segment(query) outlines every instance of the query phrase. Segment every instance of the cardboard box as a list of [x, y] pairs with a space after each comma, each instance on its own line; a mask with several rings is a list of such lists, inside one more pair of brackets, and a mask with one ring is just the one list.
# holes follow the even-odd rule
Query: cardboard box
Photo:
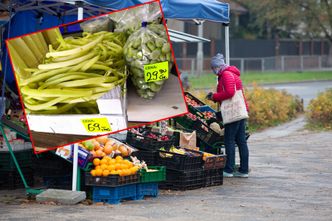
[[[60, 115], [40, 115], [28, 114], [27, 117], [30, 130], [38, 132], [56, 133], [65, 134], [96, 136], [97, 135], [107, 134], [113, 131], [116, 131], [127, 128], [127, 123], [126, 104], [125, 93], [123, 93], [124, 89], [118, 86], [107, 93], [97, 100], [97, 102], [100, 114], [88, 114], [82, 115], [78, 114]], [[99, 130], [97, 126], [94, 130], [93, 128], [93, 124], [99, 124]], [[108, 131], [106, 127], [105, 128], [105, 123], [110, 127]], [[103, 126], [100, 122], [99, 121], [103, 122]], [[89, 120], [91, 124], [89, 127]]]
[[[78, 166], [81, 168], [85, 168], [89, 162], [89, 161], [92, 156], [89, 151], [84, 149], [79, 146], [78, 149]], [[56, 152], [56, 154], [65, 159], [71, 162], [73, 162], [73, 155], [74, 145], [68, 145], [57, 149]]]

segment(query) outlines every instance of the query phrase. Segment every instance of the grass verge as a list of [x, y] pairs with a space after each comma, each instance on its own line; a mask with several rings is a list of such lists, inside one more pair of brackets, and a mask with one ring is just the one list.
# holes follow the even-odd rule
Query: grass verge
[[[259, 85], [264, 84], [281, 83], [298, 82], [309, 81], [328, 80], [332, 80], [332, 71], [325, 71], [317, 72], [311, 71], [313, 72], [301, 72], [303, 73], [295, 72], [264, 72], [266, 73], [258, 72], [248, 72], [241, 74], [241, 78], [243, 82], [246, 86], [254, 84], [258, 84]], [[216, 77], [211, 73], [205, 73], [200, 76], [196, 77], [190, 77], [189, 79], [192, 89], [214, 88], [216, 85]]]

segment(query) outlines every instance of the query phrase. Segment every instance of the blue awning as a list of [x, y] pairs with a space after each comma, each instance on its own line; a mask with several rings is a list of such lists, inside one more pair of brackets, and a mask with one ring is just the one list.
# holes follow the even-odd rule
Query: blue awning
[[[175, 19], [186, 20], [197, 19], [206, 20], [223, 23], [229, 23], [229, 16], [230, 16], [228, 3], [223, 3], [217, 0], [161, 0], [162, 8], [164, 12], [165, 18], [170, 18]], [[150, 2], [149, 0], [112, 0], [114, 1], [106, 0], [85, 0], [84, 2], [101, 7], [113, 9], [119, 9], [129, 7], [134, 5], [143, 3]]]

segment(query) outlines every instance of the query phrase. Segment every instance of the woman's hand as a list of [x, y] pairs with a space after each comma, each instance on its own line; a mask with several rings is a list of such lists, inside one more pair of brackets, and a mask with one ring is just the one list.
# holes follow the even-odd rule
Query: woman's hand
[[206, 97], [207, 100], [209, 100], [213, 101], [212, 96], [213, 98], [213, 92], [209, 92]]

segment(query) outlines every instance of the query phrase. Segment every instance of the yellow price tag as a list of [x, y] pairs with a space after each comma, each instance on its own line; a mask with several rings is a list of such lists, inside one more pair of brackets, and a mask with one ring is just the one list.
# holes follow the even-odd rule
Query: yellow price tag
[[95, 118], [81, 119], [81, 121], [85, 128], [87, 132], [91, 133], [100, 132], [111, 132], [112, 130], [107, 118], [106, 117], [104, 118]]
[[164, 61], [166, 62], [155, 63], [155, 64], [144, 65], [144, 72], [145, 82], [152, 82], [159, 81], [163, 80], [168, 79], [169, 74], [169, 70], [168, 61]]

